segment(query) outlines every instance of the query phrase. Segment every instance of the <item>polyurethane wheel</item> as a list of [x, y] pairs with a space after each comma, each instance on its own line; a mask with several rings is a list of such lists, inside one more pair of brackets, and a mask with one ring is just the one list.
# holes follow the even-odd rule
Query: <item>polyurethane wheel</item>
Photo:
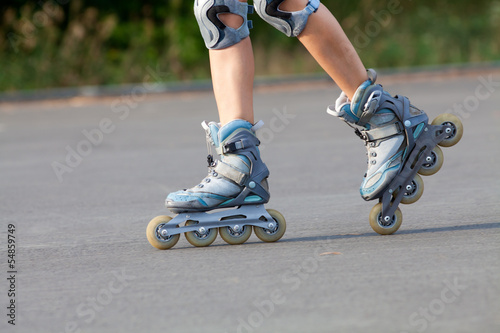
[[383, 220], [382, 213], [382, 203], [377, 203], [372, 209], [369, 215], [369, 221], [370, 225], [375, 232], [382, 235], [387, 235], [392, 234], [398, 230], [402, 223], [403, 218], [402, 217], [402, 212], [398, 207], [391, 220], [387, 222]]
[[451, 133], [442, 141], [438, 145], [445, 147], [450, 147], [454, 145], [459, 142], [462, 137], [463, 133], [463, 125], [459, 118], [452, 114], [446, 113], [438, 116], [432, 121], [432, 125], [451, 125], [452, 129]]
[[150, 221], [147, 227], [146, 235], [148, 240], [152, 246], [156, 248], [161, 250], [165, 250], [175, 246], [178, 241], [180, 237], [180, 234], [169, 236], [163, 236], [159, 233], [159, 229], [162, 227], [172, 219], [170, 216], [157, 216]]
[[417, 174], [409, 185], [404, 189], [402, 190], [405, 192], [401, 200], [402, 205], [403, 204], [410, 204], [414, 203], [419, 200], [423, 193], [424, 189], [424, 183], [421, 177]]
[[442, 150], [437, 146], [435, 146], [431, 152], [429, 156], [426, 157], [426, 159], [419, 170], [418, 173], [425, 176], [429, 176], [434, 174], [438, 172], [441, 168], [444, 162], [444, 156]]
[[237, 245], [245, 243], [251, 235], [252, 231], [252, 227], [248, 225], [246, 226], [239, 226], [240, 230], [236, 231], [232, 228], [228, 226], [219, 228], [219, 233], [222, 239], [227, 243], [233, 245]]
[[[217, 236], [217, 228], [213, 228], [204, 231], [203, 233], [197, 230], [185, 233], [185, 236], [189, 243], [197, 247], [205, 247], [211, 245], [215, 240]], [[187, 221], [185, 225], [187, 226], [199, 223], [195, 221]]]
[[257, 237], [262, 241], [267, 242], [273, 242], [277, 241], [282, 238], [286, 230], [286, 221], [282, 214], [275, 210], [271, 209], [267, 209], [267, 211], [271, 216], [274, 220], [276, 226], [272, 229], [270, 229], [254, 226], [254, 232]]

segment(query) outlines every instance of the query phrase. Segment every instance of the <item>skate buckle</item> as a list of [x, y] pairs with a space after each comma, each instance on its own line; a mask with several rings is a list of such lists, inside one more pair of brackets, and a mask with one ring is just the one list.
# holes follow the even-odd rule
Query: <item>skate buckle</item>
[[405, 126], [407, 127], [411, 127], [412, 124], [410, 120], [406, 120], [404, 123]]

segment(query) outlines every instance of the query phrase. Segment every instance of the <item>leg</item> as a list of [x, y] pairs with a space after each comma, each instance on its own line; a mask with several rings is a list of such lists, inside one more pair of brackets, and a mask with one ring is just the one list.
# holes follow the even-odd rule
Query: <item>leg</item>
[[[211, 35], [220, 34], [220, 40], [211, 40], [207, 46], [209, 50], [212, 79], [221, 124], [224, 125], [235, 119], [241, 119], [253, 123], [253, 95], [254, 61], [252, 46], [246, 20], [246, 13], [241, 12], [246, 6], [246, 0], [239, 0], [240, 3], [244, 3], [243, 9], [239, 9], [237, 0], [225, 1], [227, 2], [214, 3], [210, 11], [220, 13], [214, 16], [207, 15], [207, 19], [200, 18], [201, 15], [197, 15], [201, 27], [216, 28], [211, 23], [217, 23], [220, 31], [212, 31]], [[197, 1], [195, 6], [200, 6], [208, 1]], [[229, 5], [233, 5], [232, 11], [224, 8]], [[206, 40], [211, 38], [201, 30]]]
[[[320, 4], [317, 12], [310, 16], [304, 29], [298, 36], [299, 41], [306, 47], [311, 54], [327, 73], [347, 95], [351, 100], [356, 90], [362, 83], [368, 79], [365, 68], [354, 48], [336, 19], [324, 5]], [[308, 0], [287, 0], [280, 6], [283, 10], [292, 12], [303, 9], [307, 4]]]
[[269, 199], [267, 180], [269, 172], [266, 166], [262, 161], [257, 147], [260, 143], [254, 133], [260, 125], [253, 125], [253, 92], [254, 60], [247, 22], [248, 6], [245, 1], [231, 0], [196, 0], [194, 9], [202, 35], [209, 50], [214, 92], [218, 106], [221, 124], [213, 122], [202, 124], [206, 132], [207, 146], [214, 145], [220, 158], [215, 161], [210, 148], [208, 159], [209, 174], [197, 186], [169, 194], [166, 200], [167, 207], [174, 212], [201, 211], [245, 205], [253, 205], [267, 203]]
[[228, 48], [220, 50], [209, 50], [213, 86], [221, 124], [224, 125], [235, 119], [241, 119], [252, 123], [254, 122], [253, 111], [253, 90], [254, 68], [254, 61], [251, 40], [247, 37], [239, 43]]
[[322, 67], [345, 93], [351, 99], [359, 86], [368, 79], [365, 68], [355, 50], [335, 18], [325, 6], [321, 4], [319, 0], [283, 0], [279, 1], [263, 0], [255, 0], [256, 12], [267, 22], [290, 37], [297, 37]]

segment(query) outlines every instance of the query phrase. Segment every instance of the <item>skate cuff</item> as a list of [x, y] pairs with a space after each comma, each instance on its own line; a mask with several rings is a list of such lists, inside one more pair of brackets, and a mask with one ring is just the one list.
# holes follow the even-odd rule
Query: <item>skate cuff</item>
[[399, 122], [394, 123], [394, 124], [366, 131], [360, 131], [362, 135], [365, 140], [370, 142], [400, 134], [404, 132], [404, 128], [402, 124]]
[[220, 151], [224, 154], [237, 152], [246, 148], [251, 148], [259, 145], [260, 141], [253, 135], [249, 136], [245, 135], [245, 136], [241, 135], [238, 139], [237, 137], [236, 140], [231, 142], [227, 142], [220, 147]]
[[241, 149], [245, 148], [244, 142], [242, 141], [236, 141], [238, 142], [234, 142], [228, 143], [222, 147], [222, 149], [223, 153], [227, 153], [234, 152]]
[[230, 180], [231, 180], [241, 186], [245, 183], [247, 176], [248, 175], [244, 173], [237, 170], [225, 163], [219, 160], [215, 168], [215, 172], [216, 172], [220, 175]]

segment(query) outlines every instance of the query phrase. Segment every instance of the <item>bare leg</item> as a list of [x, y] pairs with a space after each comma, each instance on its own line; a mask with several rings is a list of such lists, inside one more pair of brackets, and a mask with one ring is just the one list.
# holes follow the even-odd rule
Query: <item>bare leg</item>
[[[359, 85], [368, 79], [365, 68], [355, 50], [335, 18], [325, 6], [321, 5], [317, 12], [310, 16], [306, 27], [298, 38], [328, 74], [351, 99]], [[253, 108], [253, 83], [255, 67], [251, 41], [249, 37], [239, 43], [226, 49], [209, 51], [214, 93], [218, 107], [220, 120], [223, 125], [235, 119], [242, 119], [254, 123]], [[281, 5], [282, 10], [293, 11], [303, 9], [307, 4], [308, 0], [288, 0]], [[243, 20], [238, 15], [226, 14], [220, 16], [226, 25], [236, 28], [242, 24]]]
[[[368, 79], [366, 70], [357, 53], [341, 27], [335, 18], [325, 6], [321, 4], [317, 12], [309, 16], [307, 25], [298, 38], [320, 65], [327, 73], [347, 95], [351, 100], [358, 86]], [[287, 0], [279, 8], [288, 11], [293, 11], [302, 10], [307, 4], [309, 0]]]
[[[253, 51], [250, 36], [237, 44], [225, 49], [209, 51], [213, 86], [221, 123], [224, 125], [233, 120], [240, 119], [253, 123], [254, 122], [253, 109], [253, 98], [254, 60]], [[232, 14], [220, 15], [221, 20], [228, 26], [235, 28], [240, 27], [244, 20], [239, 16]]]

